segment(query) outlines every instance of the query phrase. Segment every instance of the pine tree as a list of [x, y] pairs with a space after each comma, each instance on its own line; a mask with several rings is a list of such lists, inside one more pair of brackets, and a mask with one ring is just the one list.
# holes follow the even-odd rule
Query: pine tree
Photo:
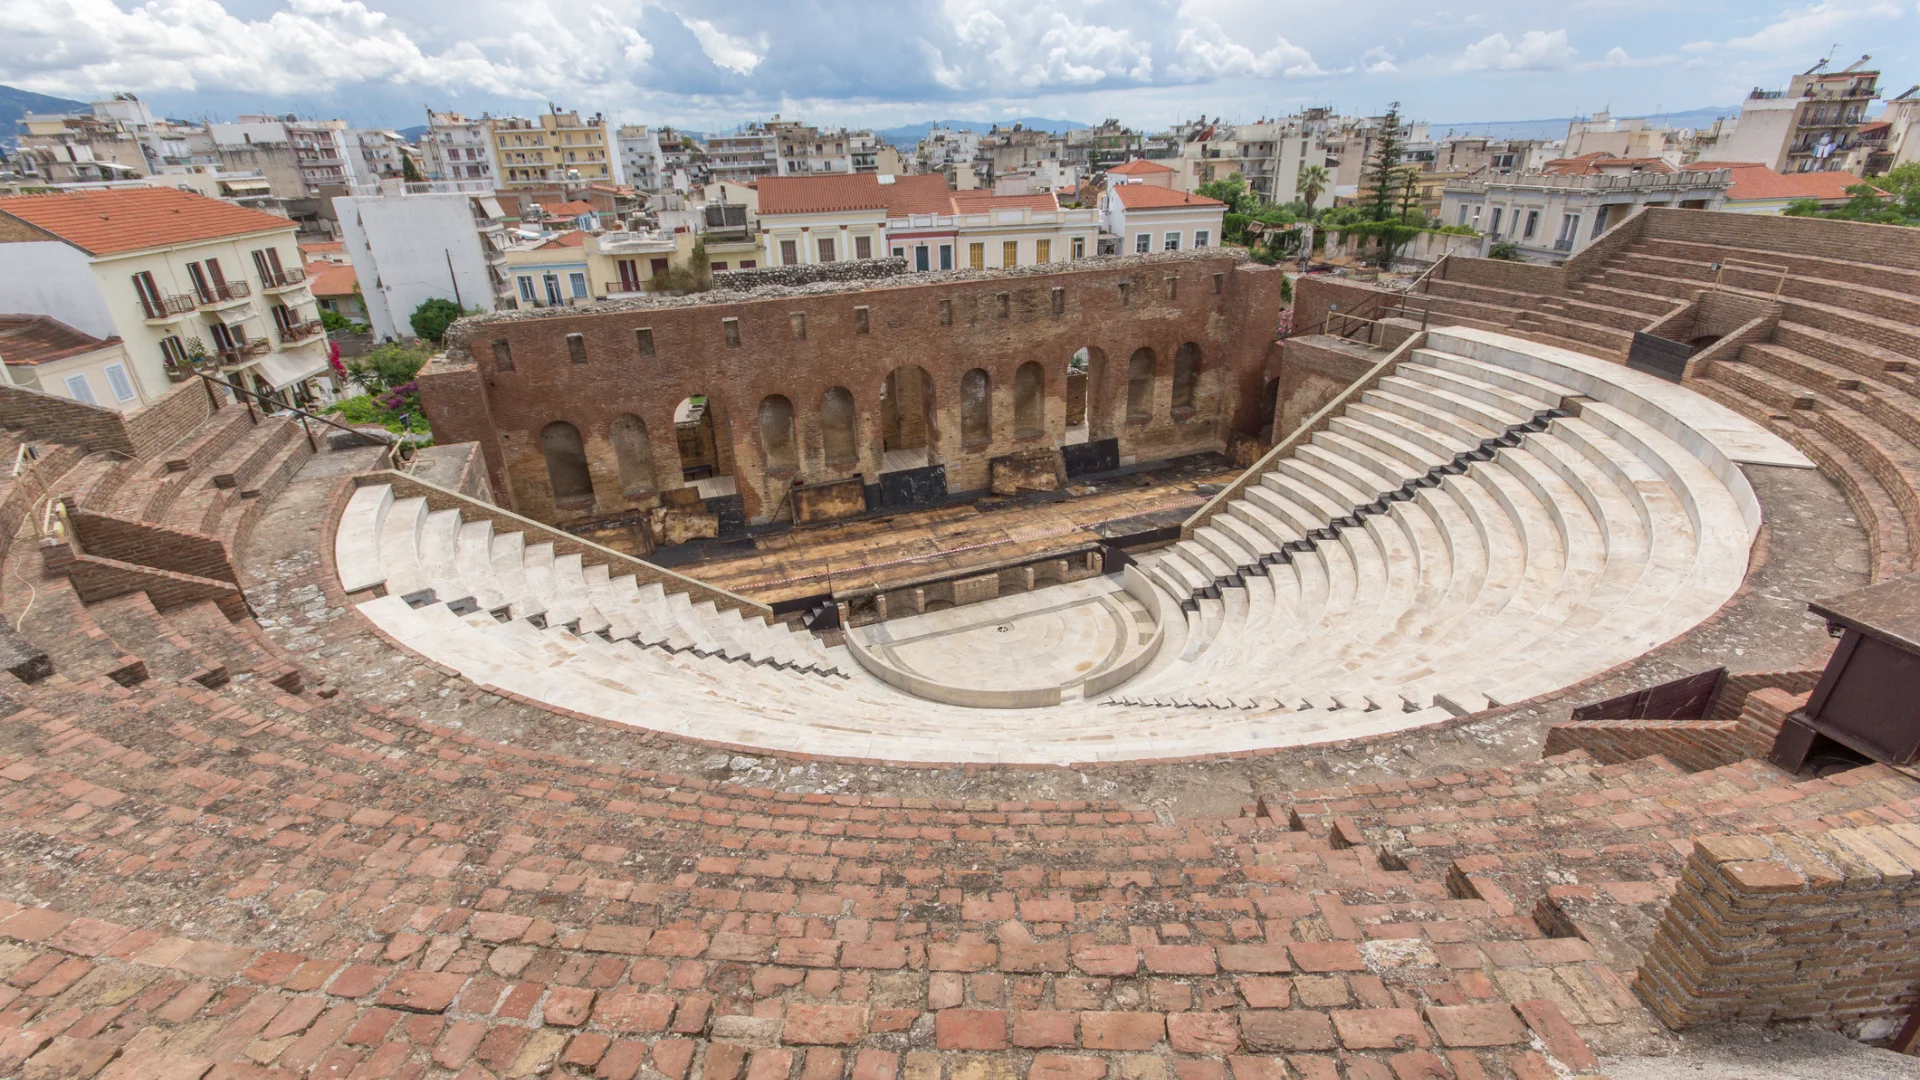
[[1367, 218], [1374, 221], [1387, 221], [1395, 216], [1395, 205], [1403, 185], [1399, 168], [1404, 148], [1397, 102], [1392, 102], [1382, 120], [1373, 155], [1366, 165]]

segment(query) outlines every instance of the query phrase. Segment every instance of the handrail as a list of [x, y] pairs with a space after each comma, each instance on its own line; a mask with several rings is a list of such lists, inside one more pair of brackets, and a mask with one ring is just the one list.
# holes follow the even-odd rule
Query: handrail
[[1769, 264], [1729, 257], [1714, 262], [1715, 275], [1713, 289], [1720, 292], [1722, 285], [1722, 275], [1727, 264], [1733, 264], [1743, 267], [1756, 268], [1776, 272], [1778, 276], [1772, 296], [1776, 300], [1781, 296], [1786, 278], [1791, 272], [1791, 267], [1777, 264]]
[[1425, 282], [1451, 258], [1453, 252], [1449, 249], [1442, 254], [1433, 264], [1424, 271], [1405, 289], [1400, 291], [1407, 294], [1411, 294], [1419, 292]]
[[1373, 387], [1395, 366], [1416, 349], [1425, 346], [1427, 336], [1425, 331], [1413, 334], [1283, 439], [1185, 520], [1181, 527], [1181, 539], [1188, 539], [1263, 475], [1285, 454], [1328, 424], [1334, 416], [1343, 411], [1349, 401]]
[[[191, 370], [203, 380], [211, 401], [218, 407], [213, 386], [222, 386], [244, 396], [241, 400], [246, 404], [252, 424], [259, 424], [259, 418], [254, 411], [253, 400], [258, 399], [264, 409], [271, 405], [269, 412], [283, 410], [294, 412], [301, 418], [303, 431], [311, 449], [318, 451], [317, 443], [306, 421], [313, 420], [363, 439], [367, 437], [366, 433], [309, 412], [299, 407], [266, 397], [241, 385], [238, 379], [220, 379], [195, 368]], [[398, 441], [390, 442], [384, 457], [393, 471], [401, 471], [401, 466], [412, 458], [411, 432], [402, 432]]]

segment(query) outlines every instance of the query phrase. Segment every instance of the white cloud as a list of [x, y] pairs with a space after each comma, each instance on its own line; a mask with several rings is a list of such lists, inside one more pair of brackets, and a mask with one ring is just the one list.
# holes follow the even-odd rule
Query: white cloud
[[1861, 20], [1898, 18], [1902, 13], [1900, 8], [1889, 2], [1860, 3], [1849, 0], [1826, 0], [1821, 3], [1789, 11], [1754, 34], [1732, 39], [1727, 44], [1732, 47], [1774, 53], [1802, 53], [1812, 56], [1822, 53], [1835, 34]]
[[1308, 77], [1329, 74], [1316, 63], [1308, 50], [1293, 44], [1284, 37], [1276, 36], [1272, 46], [1258, 53], [1246, 45], [1234, 40], [1217, 24], [1203, 19], [1199, 24], [1182, 30], [1175, 49], [1182, 60], [1173, 68], [1176, 74], [1191, 77], [1257, 76], [1264, 77]]
[[1681, 51], [1691, 54], [1708, 52], [1719, 47], [1718, 43], [1706, 40], [1687, 43], [1681, 46]]
[[1561, 29], [1550, 32], [1531, 30], [1525, 32], [1517, 45], [1503, 33], [1494, 33], [1467, 47], [1452, 66], [1456, 71], [1550, 71], [1563, 70], [1571, 66], [1574, 50], [1569, 46], [1567, 30]]
[[765, 57], [765, 42], [757, 53], [744, 39], [727, 34], [706, 20], [683, 18], [682, 23], [692, 32], [707, 56], [715, 65], [740, 75], [750, 75]]
[[1629, 55], [1623, 47], [1615, 46], [1609, 50], [1601, 60], [1581, 63], [1573, 65], [1573, 71], [1588, 71], [1652, 67], [1669, 63], [1676, 58], [1671, 54], [1652, 57], [1636, 58]]
[[0, 24], [9, 28], [10, 48], [0, 59], [0, 79], [28, 89], [85, 96], [106, 89], [129, 88], [141, 91], [234, 92], [265, 96], [325, 93], [363, 82], [463, 89], [538, 98], [559, 89], [608, 80], [651, 57], [651, 45], [618, 14], [598, 5], [557, 14], [542, 0], [517, 8], [514, 30], [502, 38], [472, 38], [430, 54], [397, 21], [357, 0], [297, 0], [263, 20], [244, 20], [229, 13], [217, 0], [155, 0], [124, 10], [109, 0], [0, 0]]
[[942, 0], [945, 13], [963, 54], [950, 66], [944, 54], [934, 67], [934, 78], [951, 89], [1005, 87], [1083, 87], [1110, 81], [1146, 82], [1154, 70], [1151, 44], [1130, 29], [1080, 20], [1061, 10], [1047, 10], [1027, 0]]
[[1362, 56], [1361, 65], [1365, 72], [1372, 74], [1390, 74], [1398, 71], [1395, 56], [1383, 47], [1376, 46], [1367, 50]]

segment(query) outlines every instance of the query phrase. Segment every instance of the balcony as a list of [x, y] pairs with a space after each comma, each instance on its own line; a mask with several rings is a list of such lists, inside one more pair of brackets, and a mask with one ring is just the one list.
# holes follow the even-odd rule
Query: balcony
[[271, 350], [271, 344], [265, 338], [249, 340], [229, 348], [216, 350], [216, 355], [221, 365], [230, 366], [242, 364], [253, 358], [265, 355]]
[[276, 293], [296, 288], [305, 284], [307, 279], [303, 268], [281, 269], [262, 278], [263, 292]]
[[1575, 240], [1568, 238], [1556, 239], [1553, 243], [1553, 249], [1558, 252], [1569, 252], [1573, 250]]
[[172, 322], [196, 310], [198, 303], [194, 297], [182, 294], [162, 295], [155, 300], [141, 299], [140, 306], [143, 316], [148, 323], [165, 323]]
[[217, 309], [243, 302], [250, 296], [250, 287], [245, 281], [231, 281], [212, 285], [198, 292], [198, 306], [203, 309]]
[[286, 345], [295, 343], [309, 339], [321, 333], [323, 329], [322, 323], [317, 320], [308, 320], [301, 322], [279, 326], [278, 328], [282, 344]]

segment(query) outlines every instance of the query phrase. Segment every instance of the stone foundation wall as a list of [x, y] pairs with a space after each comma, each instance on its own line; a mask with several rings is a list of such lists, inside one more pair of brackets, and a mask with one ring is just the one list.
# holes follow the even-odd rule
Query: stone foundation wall
[[1634, 989], [1662, 1021], [1676, 1030], [1722, 1021], [1768, 1022], [1806, 1020], [1839, 1027], [1907, 1014], [1920, 997], [1920, 826], [1901, 824], [1822, 832], [1790, 831], [1761, 835], [1708, 837], [1697, 840], [1672, 900], [1638, 973]]
[[1370, 370], [1379, 357], [1360, 354], [1359, 350], [1333, 345], [1326, 336], [1314, 335], [1305, 337], [1291, 337], [1281, 343], [1274, 428], [1271, 440], [1276, 442], [1293, 431]]

